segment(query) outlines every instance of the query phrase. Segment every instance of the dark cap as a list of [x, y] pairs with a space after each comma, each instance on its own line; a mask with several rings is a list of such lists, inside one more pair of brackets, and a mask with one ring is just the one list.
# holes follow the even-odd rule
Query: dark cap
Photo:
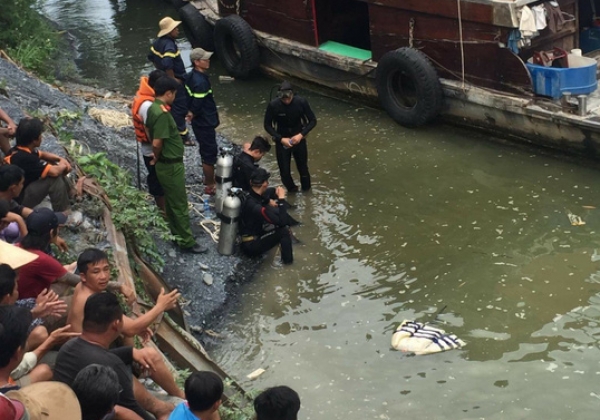
[[270, 173], [264, 169], [262, 168], [257, 168], [252, 174], [250, 178], [250, 183], [253, 185], [261, 185], [270, 178]]
[[57, 228], [58, 226], [66, 223], [67, 216], [59, 212], [54, 212], [47, 208], [37, 208], [26, 219], [26, 223], [28, 231], [28, 234], [40, 236], [50, 232], [52, 230]]
[[288, 98], [292, 97], [293, 93], [293, 89], [291, 83], [287, 81], [283, 81], [280, 86], [279, 89], [279, 96], [282, 98]]

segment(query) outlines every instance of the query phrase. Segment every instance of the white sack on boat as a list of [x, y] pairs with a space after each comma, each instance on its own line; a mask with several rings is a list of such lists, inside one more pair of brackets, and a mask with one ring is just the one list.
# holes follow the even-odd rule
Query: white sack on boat
[[519, 25], [519, 29], [521, 33], [521, 40], [519, 44], [520, 47], [525, 47], [531, 45], [531, 38], [538, 35], [534, 14], [530, 8], [524, 5], [521, 10], [521, 15]]
[[545, 6], [543, 4], [541, 5], [533, 6], [531, 9], [534, 15], [534, 19], [536, 28], [539, 32], [547, 27], [546, 12]]
[[119, 128], [128, 127], [133, 125], [132, 119], [130, 115], [126, 113], [114, 110], [109, 109], [95, 108], [89, 108], [88, 114], [93, 118], [98, 121], [105, 126], [115, 128]]
[[453, 334], [446, 334], [444, 330], [422, 323], [406, 320], [404, 320], [398, 327], [392, 337], [391, 344], [394, 349], [419, 355], [435, 353], [458, 348], [462, 348], [466, 343]]

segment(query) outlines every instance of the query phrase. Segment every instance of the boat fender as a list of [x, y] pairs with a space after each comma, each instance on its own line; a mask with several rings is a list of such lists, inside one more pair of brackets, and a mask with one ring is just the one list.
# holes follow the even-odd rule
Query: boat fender
[[183, 7], [188, 4], [189, 4], [189, 1], [187, 0], [169, 0], [169, 1], [173, 7], [177, 10], [181, 9]]
[[230, 15], [226, 17], [218, 20], [215, 25], [214, 35], [215, 39], [215, 49], [223, 65], [230, 75], [239, 79], [246, 79], [260, 65], [260, 58], [258, 45], [251, 27], [244, 19], [237, 15]]
[[429, 59], [421, 52], [412, 48], [405, 47], [385, 53], [378, 63], [376, 77], [377, 91], [381, 105], [394, 120], [403, 126], [412, 127], [421, 126], [430, 122], [438, 116], [441, 111], [443, 102], [443, 91], [436, 71]]
[[215, 50], [214, 39], [214, 29], [206, 20], [199, 10], [193, 5], [187, 2], [183, 7], [179, 9], [179, 15], [184, 24], [184, 29], [188, 39], [193, 48], [201, 48], [211, 52]]

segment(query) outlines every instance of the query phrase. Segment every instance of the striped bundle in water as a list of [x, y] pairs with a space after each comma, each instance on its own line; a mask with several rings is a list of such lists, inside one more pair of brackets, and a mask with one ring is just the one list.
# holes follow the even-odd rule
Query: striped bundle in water
[[418, 355], [435, 353], [458, 348], [462, 348], [466, 343], [453, 334], [446, 334], [444, 330], [436, 328], [426, 324], [412, 321], [404, 320], [398, 327], [392, 337], [391, 342], [393, 349], [414, 353]]

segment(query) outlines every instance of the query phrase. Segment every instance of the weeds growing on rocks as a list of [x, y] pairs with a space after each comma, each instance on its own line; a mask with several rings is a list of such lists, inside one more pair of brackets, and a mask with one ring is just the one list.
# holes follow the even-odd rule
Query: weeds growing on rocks
[[103, 188], [110, 199], [112, 207], [111, 215], [117, 229], [122, 231], [130, 244], [132, 244], [147, 258], [162, 269], [164, 265], [164, 260], [157, 249], [153, 234], [157, 234], [162, 239], [167, 241], [174, 239], [165, 220], [149, 200], [148, 195], [133, 186], [131, 176], [128, 172], [109, 160], [105, 153], [98, 153], [74, 157], [86, 174], [94, 177]]
[[39, 0], [2, 0], [2, 13], [0, 13], [0, 28], [4, 28], [0, 33], [0, 49], [4, 49], [16, 61], [29, 70], [33, 71], [39, 75], [46, 78], [50, 77], [53, 72], [53, 58], [58, 51], [59, 35], [39, 13], [36, 9], [39, 5]]

